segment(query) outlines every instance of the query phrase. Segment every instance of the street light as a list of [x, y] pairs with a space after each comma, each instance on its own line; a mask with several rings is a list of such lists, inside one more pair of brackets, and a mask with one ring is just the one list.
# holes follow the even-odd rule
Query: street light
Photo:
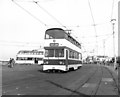
[[114, 28], [116, 19], [111, 19], [111, 21], [113, 28], [113, 47], [114, 59], [114, 70], [116, 68], [117, 64], [116, 65], [116, 60], [115, 47], [115, 34], [114, 36], [115, 33]]

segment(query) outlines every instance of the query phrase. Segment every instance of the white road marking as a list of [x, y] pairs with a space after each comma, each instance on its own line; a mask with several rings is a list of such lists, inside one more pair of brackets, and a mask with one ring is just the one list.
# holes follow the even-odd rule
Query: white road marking
[[102, 81], [111, 82], [113, 82], [113, 79], [111, 78], [102, 78]]
[[17, 86], [16, 89], [19, 89]]
[[95, 88], [96, 86], [96, 84], [92, 83], [87, 83], [85, 84], [81, 87], [85, 87], [88, 88], [86, 87]]

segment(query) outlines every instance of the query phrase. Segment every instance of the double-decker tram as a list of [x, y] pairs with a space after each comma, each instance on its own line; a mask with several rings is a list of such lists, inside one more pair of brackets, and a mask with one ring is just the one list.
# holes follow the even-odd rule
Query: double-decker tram
[[81, 44], [74, 39], [71, 35], [64, 30], [60, 28], [49, 28], [51, 29], [47, 29], [45, 33], [45, 43], [44, 45], [45, 53], [43, 67], [43, 71], [48, 70], [54, 70], [67, 71], [72, 69], [73, 70], [77, 69], [82, 66], [82, 57], [81, 48]]

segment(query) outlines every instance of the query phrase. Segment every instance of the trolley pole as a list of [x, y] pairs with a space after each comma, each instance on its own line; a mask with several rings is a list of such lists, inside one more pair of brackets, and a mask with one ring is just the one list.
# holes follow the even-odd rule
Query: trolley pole
[[113, 28], [113, 48], [114, 60], [114, 70], [116, 68], [117, 64], [116, 65], [116, 60], [115, 47], [115, 33], [114, 28], [116, 19], [111, 19], [111, 21]]

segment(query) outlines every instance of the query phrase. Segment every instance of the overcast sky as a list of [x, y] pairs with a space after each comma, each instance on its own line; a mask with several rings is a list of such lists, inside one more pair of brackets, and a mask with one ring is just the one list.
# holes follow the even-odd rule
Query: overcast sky
[[[87, 51], [86, 55], [93, 51], [96, 53], [96, 46], [98, 46], [98, 54], [104, 55], [104, 49], [105, 51], [105, 55], [112, 56], [113, 56], [113, 49], [112, 30], [112, 26], [110, 22], [111, 18], [115, 18], [116, 20], [115, 28], [116, 48], [116, 55], [117, 53], [117, 48], [118, 42], [117, 44], [118, 37], [117, 39], [118, 34], [117, 25], [118, 20], [117, 11], [118, 1], [116, 0], [36, 0], [39, 1], [36, 5], [35, 0], [14, 0], [14, 2], [11, 0], [0, 0], [0, 54], [0, 60], [7, 60], [11, 57], [15, 58], [16, 55], [19, 50], [34, 49], [39, 49], [41, 44], [42, 47], [44, 44], [44, 33], [46, 29], [53, 27], [61, 27], [64, 29], [70, 29], [72, 30], [71, 35], [72, 35], [77, 38], [77, 39], [81, 44], [82, 42], [83, 51]], [[97, 41], [97, 45], [96, 42], [96, 35], [98, 36]], [[95, 21], [96, 26], [94, 27], [93, 25]]]

